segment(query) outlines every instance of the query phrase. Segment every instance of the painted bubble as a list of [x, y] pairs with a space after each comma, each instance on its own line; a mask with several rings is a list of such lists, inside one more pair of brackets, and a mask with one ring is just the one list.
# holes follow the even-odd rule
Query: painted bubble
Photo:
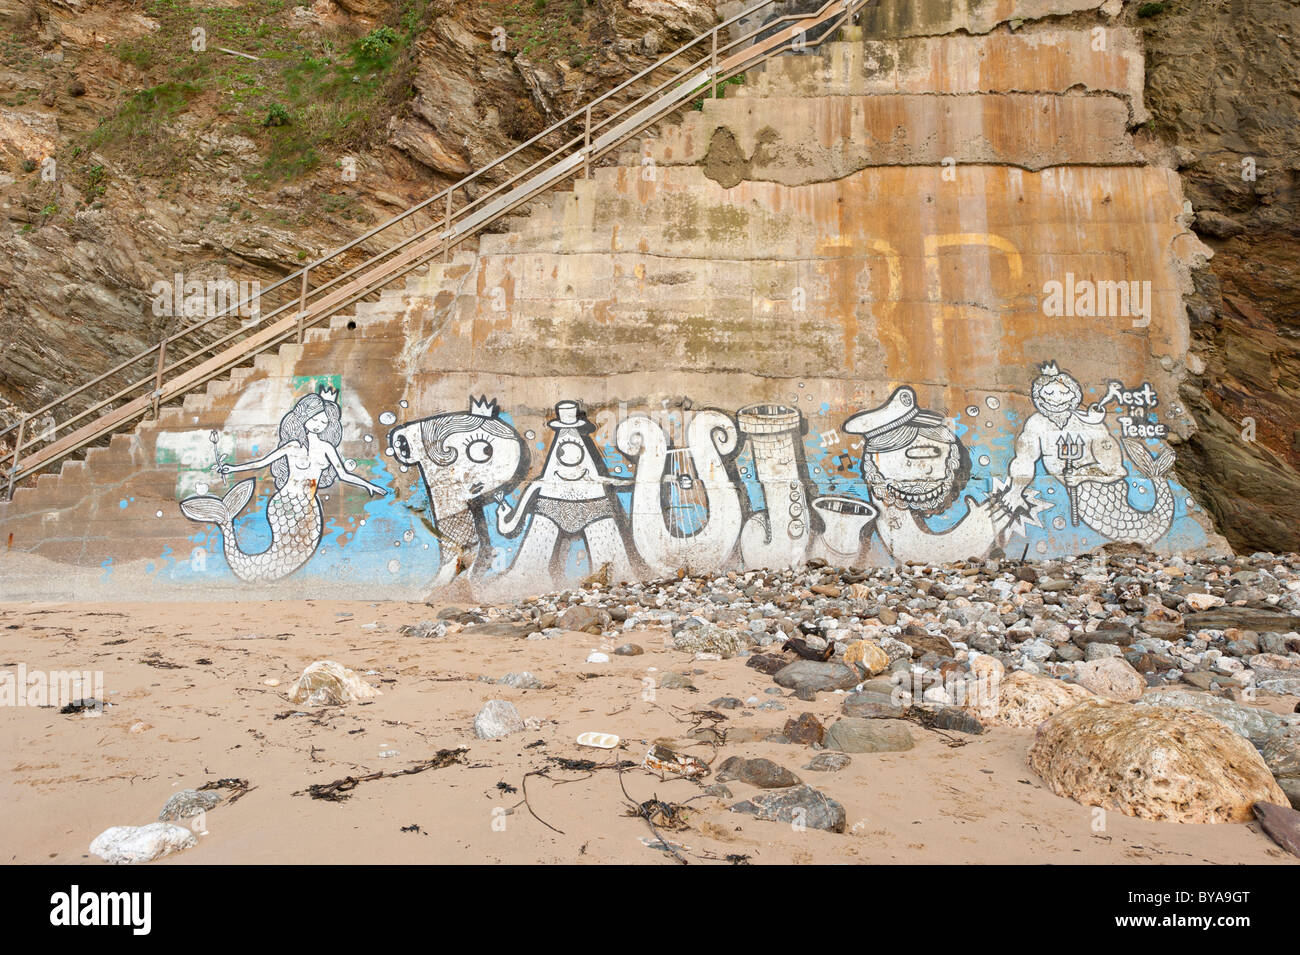
[[986, 406], [991, 410], [997, 410], [1000, 406], [1000, 400], [995, 396], [990, 395], [986, 397], [985, 402]]
[[390, 573], [395, 574], [399, 572], [401, 567], [400, 561], [396, 559], [392, 559], [387, 563], [387, 568]]
[[380, 423], [384, 425], [391, 425], [395, 423], [396, 419], [395, 414], [389, 411], [384, 411], [379, 417]]

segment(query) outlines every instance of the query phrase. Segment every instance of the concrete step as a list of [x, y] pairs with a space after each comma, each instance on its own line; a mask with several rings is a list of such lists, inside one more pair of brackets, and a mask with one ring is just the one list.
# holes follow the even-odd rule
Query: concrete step
[[[1019, 93], [1062, 93], [1071, 90], [1114, 93], [1134, 103], [1138, 123], [1146, 118], [1142, 105], [1143, 58], [1140, 34], [1127, 28], [1065, 29], [1041, 23], [1014, 33], [938, 36], [828, 43], [810, 55], [782, 57], [768, 62], [768, 68], [743, 85], [728, 88], [728, 99], [756, 100], [777, 97], [825, 97], [898, 94]], [[705, 101], [705, 113], [727, 100]]]
[[860, 95], [832, 97], [768, 97], [760, 104], [753, 100], [719, 101], [715, 109], [690, 113], [683, 124], [653, 147], [652, 156], [659, 165], [704, 165], [726, 187], [751, 178], [792, 184], [839, 178], [869, 166], [1003, 164], [1035, 169], [1067, 164], [1130, 165], [1143, 163], [1128, 134], [1130, 117], [1127, 102], [1115, 96], [974, 93], [939, 96], [919, 94]]

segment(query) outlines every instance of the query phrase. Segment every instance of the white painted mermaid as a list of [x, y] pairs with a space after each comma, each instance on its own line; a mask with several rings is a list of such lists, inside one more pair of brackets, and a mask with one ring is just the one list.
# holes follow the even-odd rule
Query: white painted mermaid
[[274, 451], [253, 461], [237, 465], [222, 463], [213, 467], [221, 475], [270, 467], [277, 489], [267, 505], [266, 516], [272, 532], [271, 545], [262, 553], [250, 554], [239, 548], [234, 521], [253, 495], [256, 479], [250, 478], [237, 483], [224, 497], [197, 495], [180, 502], [181, 513], [193, 521], [216, 524], [221, 530], [226, 560], [235, 575], [246, 582], [270, 582], [284, 578], [304, 565], [318, 547], [323, 531], [323, 517], [318, 492], [331, 486], [337, 479], [366, 489], [372, 494], [387, 494], [386, 490], [351, 473], [337, 450], [342, 437], [341, 412], [335, 391], [326, 389], [301, 398], [279, 423], [279, 444]]

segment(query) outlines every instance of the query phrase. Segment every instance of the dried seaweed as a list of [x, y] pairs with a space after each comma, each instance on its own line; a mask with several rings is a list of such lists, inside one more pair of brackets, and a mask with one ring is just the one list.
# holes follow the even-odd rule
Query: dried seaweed
[[401, 776], [421, 773], [431, 769], [438, 769], [455, 764], [463, 764], [467, 747], [460, 748], [439, 750], [432, 758], [413, 764], [406, 769], [390, 772], [383, 771], [357, 777], [349, 776], [329, 783], [309, 785], [306, 790], [295, 791], [292, 795], [308, 794], [311, 798], [337, 802], [345, 801], [360, 783], [385, 778], [393, 778]]
[[230, 777], [207, 782], [198, 787], [199, 791], [226, 789], [231, 790], [231, 794], [226, 798], [226, 805], [233, 804], [253, 789], [247, 779]]

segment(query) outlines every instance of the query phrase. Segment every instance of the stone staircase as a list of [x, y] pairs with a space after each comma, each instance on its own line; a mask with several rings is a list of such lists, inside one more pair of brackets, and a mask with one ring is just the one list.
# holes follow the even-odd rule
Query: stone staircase
[[[1109, 539], [1080, 516], [1103, 488], [1070, 505], [1051, 449], [1025, 457], [1025, 423], [1041, 410], [1031, 389], [1040, 376], [1081, 389], [1079, 410], [1107, 395], [1110, 382], [1162, 396], [1156, 415], [1174, 446], [1192, 425], [1176, 398], [1188, 337], [1182, 297], [1202, 247], [1188, 230], [1177, 172], [1150, 163], [1134, 130], [1146, 119], [1140, 41], [1082, 0], [1023, 0], [987, 24], [986, 13], [910, 4], [911, 19], [869, 20], [809, 54], [784, 56], [620, 153], [618, 162], [537, 200], [450, 262], [436, 265], [232, 374], [15, 495], [0, 511], [0, 596], [422, 596], [457, 552], [477, 590], [489, 595], [545, 587], [589, 571], [610, 540], [578, 531], [535, 560], [533, 525], [511, 538], [494, 530], [501, 510], [490, 490], [470, 494], [457, 514], [474, 523], [473, 544], [448, 543], [444, 473], [392, 455], [390, 429], [467, 411], [470, 396], [494, 399], [526, 461], [499, 489], [520, 508], [528, 480], [552, 469], [563, 401], [581, 405], [591, 464], [609, 487], [618, 556], [638, 575], [674, 565], [704, 568], [704, 531], [659, 532], [667, 487], [635, 412], [650, 413], [673, 454], [689, 447], [716, 531], [736, 541], [717, 568], [792, 562], [827, 552], [841, 516], [891, 493], [863, 479], [863, 435], [844, 430], [854, 415], [911, 400], [942, 417], [955, 449], [942, 508], [887, 508], [850, 557], [859, 562], [1028, 553], [1036, 557], [1082, 552]], [[237, 581], [219, 559], [222, 536], [180, 515], [178, 499], [227, 487], [205, 471], [216, 431], [222, 452], [243, 463], [276, 447], [276, 425], [297, 399], [322, 385], [342, 388], [342, 455], [390, 491], [381, 499], [337, 484], [321, 495], [327, 525], [319, 552], [299, 571], [275, 584]], [[1173, 511], [1155, 546], [1169, 550], [1224, 549], [1204, 512], [1178, 486], [1144, 474], [1128, 450], [1122, 476], [1136, 513], [1167, 493]], [[1043, 298], [1051, 281], [1148, 281], [1148, 315], [1048, 315]], [[792, 484], [790, 513], [770, 511], [779, 484], [766, 457], [767, 422], [798, 421], [779, 455], [804, 477]], [[1115, 455], [1121, 407], [1112, 402], [1093, 423], [1098, 458]], [[1018, 515], [995, 518], [1002, 487], [1028, 463], [1028, 494]], [[246, 509], [241, 536], [263, 521], [261, 498]], [[727, 426], [689, 430], [706, 408]], [[1069, 27], [1038, 15], [1073, 14]]]

